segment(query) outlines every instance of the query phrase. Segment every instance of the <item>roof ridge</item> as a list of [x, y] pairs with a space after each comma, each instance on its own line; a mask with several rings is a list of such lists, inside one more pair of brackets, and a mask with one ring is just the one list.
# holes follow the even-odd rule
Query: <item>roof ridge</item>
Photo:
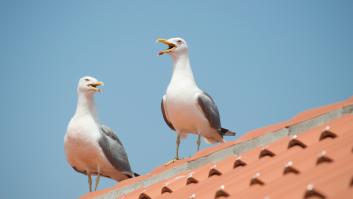
[[276, 141], [282, 137], [300, 134], [310, 129], [348, 114], [353, 114], [353, 110], [352, 97], [345, 101], [328, 106], [336, 106], [340, 104], [339, 108], [327, 112], [322, 114], [319, 114], [309, 119], [287, 125], [277, 130], [267, 132], [251, 139], [240, 142], [234, 142], [233, 144], [219, 150], [213, 151], [196, 159], [189, 159], [184, 163], [150, 176], [133, 184], [128, 184], [116, 190], [111, 190], [107, 193], [96, 198], [116, 198], [141, 188], [149, 186], [167, 179], [182, 172], [197, 168], [209, 163], [215, 163], [225, 159], [226, 158], [233, 155], [238, 155], [245, 152], [260, 146], [265, 146]]
[[264, 134], [263, 133], [263, 132], [272, 131], [278, 130], [290, 125], [296, 124], [301, 122], [324, 114], [333, 110], [339, 109], [349, 105], [353, 104], [353, 96], [349, 98], [341, 101], [330, 104], [325, 105], [318, 107], [308, 109], [295, 115], [289, 119], [275, 124], [271, 124], [264, 127], [257, 128], [252, 130], [241, 136], [238, 140], [244, 141], [248, 139], [253, 137], [257, 137]]

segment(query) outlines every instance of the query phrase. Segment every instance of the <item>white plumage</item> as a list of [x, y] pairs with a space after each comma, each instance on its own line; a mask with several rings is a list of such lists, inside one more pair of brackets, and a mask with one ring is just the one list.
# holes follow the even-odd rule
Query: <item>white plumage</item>
[[135, 176], [131, 170], [127, 156], [122, 144], [118, 138], [110, 128], [100, 124], [97, 118], [97, 116], [94, 99], [94, 94], [101, 90], [96, 87], [103, 84], [102, 82], [98, 82], [95, 78], [86, 76], [80, 79], [77, 90], [78, 90], [78, 101], [76, 111], [74, 115], [71, 119], [68, 125], [67, 132], [64, 138], [64, 147], [68, 162], [75, 170], [88, 176], [89, 180], [89, 190], [92, 190], [91, 183], [92, 185], [91, 175], [97, 175], [95, 189], [97, 188], [99, 181], [99, 177], [102, 175], [119, 181]]
[[166, 91], [166, 93], [163, 97], [161, 106], [163, 115], [166, 122], [170, 128], [176, 131], [177, 135], [177, 150], [176, 159], [178, 159], [178, 147], [180, 143], [180, 138], [186, 137], [186, 135], [190, 133], [199, 135], [197, 143], [199, 150], [200, 140], [200, 136], [204, 137], [206, 141], [210, 143], [223, 142], [223, 135], [235, 135], [235, 133], [221, 127], [220, 118], [217, 107], [212, 98], [198, 87], [194, 79], [189, 59], [187, 42], [181, 38], [172, 38], [167, 40], [163, 39], [157, 40], [169, 46], [167, 50], [160, 51], [160, 55], [168, 53], [172, 57], [173, 61], [173, 72], [172, 77]]

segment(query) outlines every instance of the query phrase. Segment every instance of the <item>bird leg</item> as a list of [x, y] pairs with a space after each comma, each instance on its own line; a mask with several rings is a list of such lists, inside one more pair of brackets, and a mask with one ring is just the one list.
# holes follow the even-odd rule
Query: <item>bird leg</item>
[[199, 134], [196, 142], [197, 146], [197, 153], [199, 151], [201, 142], [201, 137]]
[[175, 160], [179, 160], [179, 150], [180, 140], [180, 136], [178, 133], [176, 141], [176, 155]]
[[98, 166], [97, 178], [96, 176], [95, 182], [95, 186], [94, 191], [96, 191], [100, 180], [100, 169]]
[[176, 155], [175, 159], [171, 160], [164, 164], [166, 165], [166, 166], [176, 161], [177, 160], [179, 160], [179, 150], [180, 140], [180, 136], [181, 135], [177, 134], [176, 145]]
[[92, 192], [92, 179], [91, 174], [87, 174], [88, 178], [89, 190], [89, 192]]

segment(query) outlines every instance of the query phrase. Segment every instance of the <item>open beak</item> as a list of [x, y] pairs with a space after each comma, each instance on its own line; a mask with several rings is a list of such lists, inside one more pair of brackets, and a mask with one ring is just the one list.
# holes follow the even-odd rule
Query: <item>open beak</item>
[[103, 82], [98, 81], [98, 82], [87, 85], [91, 88], [89, 89], [91, 89], [96, 92], [102, 92], [102, 90], [96, 87], [101, 86], [105, 85], [104, 84]]
[[162, 55], [170, 52], [176, 48], [176, 45], [172, 43], [165, 39], [160, 39], [162, 38], [156, 40], [158, 41], [155, 42], [158, 42], [168, 45], [168, 49], [164, 50], [161, 50], [159, 53], [159, 55]]

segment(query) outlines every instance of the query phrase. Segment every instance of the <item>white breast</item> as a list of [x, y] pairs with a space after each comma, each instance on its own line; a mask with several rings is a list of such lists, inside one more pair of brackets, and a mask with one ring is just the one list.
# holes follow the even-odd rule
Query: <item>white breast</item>
[[90, 173], [97, 173], [99, 168], [99, 172], [105, 176], [108, 176], [118, 181], [127, 178], [122, 173], [114, 168], [105, 156], [104, 153], [99, 145], [99, 140], [101, 135], [99, 129], [100, 128], [96, 122], [88, 116], [88, 118], [74, 118], [70, 121], [67, 132], [64, 138], [64, 143], [65, 151], [69, 164], [79, 170], [84, 171]]
[[85, 117], [87, 118], [78, 118], [80, 119], [73, 118], [70, 122], [68, 128], [67, 134], [65, 135], [64, 142], [65, 152], [67, 156], [67, 159], [71, 166], [75, 166], [77, 169], [81, 170], [90, 171], [94, 172], [97, 168], [99, 161], [96, 157], [101, 157], [102, 152], [98, 144], [98, 140], [100, 135], [98, 129], [97, 123], [91, 121], [91, 118]]
[[166, 95], [166, 107], [169, 119], [173, 125], [179, 133], [197, 133], [197, 128], [199, 120], [200, 114], [195, 104], [195, 95], [201, 90], [194, 86], [191, 86], [185, 83], [179, 83], [177, 84], [170, 84], [167, 90]]

